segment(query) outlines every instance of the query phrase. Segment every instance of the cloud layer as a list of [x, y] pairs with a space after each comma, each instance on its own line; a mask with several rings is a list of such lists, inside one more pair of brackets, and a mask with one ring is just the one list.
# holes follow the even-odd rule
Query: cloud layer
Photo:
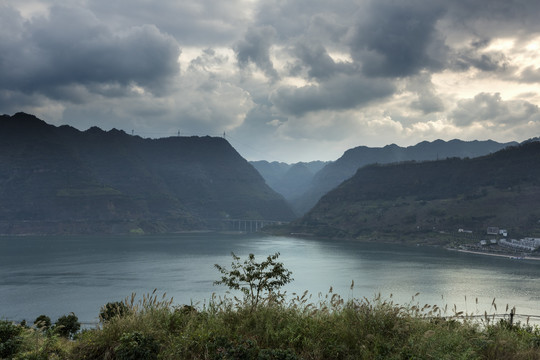
[[361, 145], [383, 146], [391, 142], [406, 146], [424, 140], [460, 138], [465, 139], [523, 140], [540, 133], [540, 96], [537, 91], [540, 80], [540, 24], [537, 20], [540, 4], [537, 0], [504, 1], [382, 0], [233, 0], [228, 2], [163, 0], [156, 4], [141, 0], [78, 0], [67, 3], [59, 1], [7, 0], [0, 2], [0, 113], [30, 112], [54, 124], [69, 124], [83, 130], [95, 124], [105, 129], [119, 128], [147, 137], [224, 134], [245, 158], [287, 161], [334, 160], [348, 148]]

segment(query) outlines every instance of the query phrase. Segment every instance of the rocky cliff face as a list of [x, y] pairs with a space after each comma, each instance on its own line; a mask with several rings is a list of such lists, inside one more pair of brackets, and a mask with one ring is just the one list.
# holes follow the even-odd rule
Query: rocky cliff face
[[254, 168], [233, 149], [225, 139], [210, 137], [175, 137], [160, 139], [145, 139], [116, 130], [104, 131], [95, 127], [83, 132], [67, 126], [55, 127], [27, 114], [19, 113], [13, 116], [0, 116], [0, 233], [36, 232], [40, 233], [119, 232], [142, 228], [146, 231], [170, 231], [206, 228], [209, 220], [237, 218], [248, 219], [291, 220], [294, 216], [283, 198], [268, 187]]

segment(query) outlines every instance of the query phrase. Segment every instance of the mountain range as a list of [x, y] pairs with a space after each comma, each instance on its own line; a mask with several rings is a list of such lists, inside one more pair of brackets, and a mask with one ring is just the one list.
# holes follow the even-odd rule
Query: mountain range
[[350, 178], [322, 197], [315, 207], [300, 219], [295, 221], [288, 231], [310, 233], [321, 236], [378, 239], [387, 236], [397, 239], [411, 237], [415, 239], [424, 236], [431, 236], [435, 233], [455, 233], [460, 229], [468, 233], [485, 234], [488, 227], [505, 228], [511, 236], [540, 236], [540, 141], [529, 141], [520, 145], [508, 147], [492, 154], [474, 158], [447, 158], [443, 160], [417, 162], [412, 161], [395, 164], [375, 164], [362, 167]]
[[67, 126], [55, 127], [29, 114], [19, 113], [12, 116], [0, 115], [0, 233], [7, 234], [34, 233], [86, 233], [140, 231], [149, 232], [205, 229], [217, 220], [240, 219], [290, 220], [295, 216], [285, 200], [268, 186], [260, 175], [225, 139], [217, 137], [174, 137], [158, 139], [145, 139], [117, 130], [104, 131], [95, 127], [83, 131]]
[[483, 141], [464, 141], [455, 139], [450, 141], [437, 140], [432, 142], [425, 141], [410, 147], [401, 147], [394, 144], [376, 148], [363, 146], [356, 147], [348, 150], [338, 159], [332, 162], [320, 162], [289, 164], [279, 163], [251, 162], [266, 180], [269, 186], [286, 198], [298, 216], [303, 215], [314, 206], [321, 197], [347, 179], [354, 175], [359, 168], [373, 163], [384, 164], [408, 161], [421, 161], [441, 159], [456, 157], [463, 158], [472, 158], [495, 152], [508, 146], [517, 145], [517, 142], [499, 143], [491, 140]]
[[107, 131], [94, 127], [82, 132], [70, 126], [52, 126], [30, 114], [18, 113], [12, 116], [0, 115], [0, 234], [61, 234], [84, 233], [166, 232], [220, 228], [234, 219], [288, 221], [305, 214], [291, 225], [292, 230], [328, 236], [362, 237], [377, 234], [416, 234], [432, 230], [449, 231], [458, 227], [479, 229], [496, 224], [523, 233], [536, 228], [540, 215], [536, 210], [539, 169], [538, 142], [532, 140], [524, 144], [483, 141], [466, 142], [461, 140], [424, 142], [408, 147], [390, 145], [380, 148], [359, 147], [346, 151], [342, 157], [333, 162], [316, 161], [292, 164], [262, 161], [248, 163], [225, 139], [217, 137], [173, 137], [158, 139], [145, 139], [114, 129]]

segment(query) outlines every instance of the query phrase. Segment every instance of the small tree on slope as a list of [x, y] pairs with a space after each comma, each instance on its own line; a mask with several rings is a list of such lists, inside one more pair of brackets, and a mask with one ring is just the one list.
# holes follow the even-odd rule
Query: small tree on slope
[[240, 290], [244, 295], [244, 300], [251, 305], [251, 309], [255, 309], [262, 301], [267, 300], [276, 296], [280, 296], [279, 289], [293, 280], [291, 276], [292, 272], [286, 269], [281, 262], [276, 261], [280, 254], [276, 253], [267, 257], [265, 261], [259, 263], [255, 261], [255, 254], [249, 254], [247, 259], [241, 262], [241, 258], [232, 253], [233, 260], [230, 270], [215, 263], [216, 268], [222, 275], [221, 280], [213, 282], [216, 285], [225, 285], [234, 290]]

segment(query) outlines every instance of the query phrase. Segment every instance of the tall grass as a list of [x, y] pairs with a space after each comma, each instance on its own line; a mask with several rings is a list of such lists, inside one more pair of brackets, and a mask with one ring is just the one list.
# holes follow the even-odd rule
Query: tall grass
[[307, 292], [286, 297], [279, 296], [268, 298], [254, 310], [249, 302], [229, 296], [214, 296], [208, 304], [177, 306], [165, 295], [159, 296], [154, 292], [138, 299], [134, 294], [123, 302], [129, 310], [122, 315], [103, 320], [96, 328], [84, 331], [73, 340], [64, 340], [31, 327], [23, 331], [21, 348], [14, 359], [290, 359], [540, 359], [540, 328], [494, 320], [489, 317], [473, 317], [454, 308], [450, 310], [416, 303], [414, 296], [410, 304], [401, 305], [380, 296], [369, 299], [344, 299], [330, 290], [327, 294], [315, 296]]

